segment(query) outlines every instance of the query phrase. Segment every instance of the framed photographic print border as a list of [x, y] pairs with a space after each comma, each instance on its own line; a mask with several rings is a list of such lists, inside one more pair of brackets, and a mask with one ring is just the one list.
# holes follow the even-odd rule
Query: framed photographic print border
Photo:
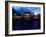
[[[5, 35], [8, 36], [13, 36], [24, 35], [31, 35], [40, 34], [44, 34], [45, 32], [45, 3], [35, 2], [28, 2], [16, 1], [5, 1]], [[8, 32], [8, 2], [15, 3], [15, 2], [18, 3], [27, 3], [31, 4], [29, 3], [36, 4], [42, 4], [43, 6], [43, 25], [44, 23], [43, 28], [43, 32], [41, 33], [33, 33], [21, 34], [15, 34], [9, 35]]]

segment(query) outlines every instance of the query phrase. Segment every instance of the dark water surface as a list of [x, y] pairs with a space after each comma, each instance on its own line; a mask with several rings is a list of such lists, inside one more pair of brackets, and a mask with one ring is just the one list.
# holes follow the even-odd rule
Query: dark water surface
[[34, 29], [32, 30], [36, 29], [40, 29], [40, 20], [36, 20], [34, 21], [30, 21], [30, 23], [23, 23], [17, 22], [13, 22], [13, 25], [12, 30], [30, 30]]

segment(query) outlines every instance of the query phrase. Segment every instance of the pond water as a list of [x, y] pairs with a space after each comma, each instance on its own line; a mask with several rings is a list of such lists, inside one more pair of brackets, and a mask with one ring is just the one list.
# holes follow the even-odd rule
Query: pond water
[[[36, 29], [40, 29], [40, 20], [33, 20], [35, 21], [30, 21], [30, 23], [23, 23], [17, 22], [13, 22], [12, 30], [30, 30], [34, 29], [32, 30]], [[24, 22], [24, 21], [23, 20], [23, 22]]]

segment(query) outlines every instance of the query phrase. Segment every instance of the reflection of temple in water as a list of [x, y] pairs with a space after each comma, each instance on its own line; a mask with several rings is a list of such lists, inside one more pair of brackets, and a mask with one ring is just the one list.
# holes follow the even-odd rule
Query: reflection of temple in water
[[37, 20], [40, 20], [40, 14], [36, 15], [35, 15], [32, 13], [26, 13], [22, 14], [18, 13], [17, 15], [16, 12], [13, 16], [13, 22], [15, 23], [22, 24], [20, 23], [27, 25], [27, 24], [29, 25], [33, 24], [31, 23]]

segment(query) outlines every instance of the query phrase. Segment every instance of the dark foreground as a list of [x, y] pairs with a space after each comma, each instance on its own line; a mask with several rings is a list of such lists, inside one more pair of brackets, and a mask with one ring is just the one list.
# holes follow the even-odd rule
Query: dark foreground
[[32, 30], [36, 29], [40, 29], [40, 20], [31, 20], [33, 21], [28, 22], [30, 21], [26, 22], [28, 21], [21, 21], [21, 22], [19, 21], [15, 22], [17, 21], [13, 21], [13, 25], [12, 30], [30, 30], [34, 29]]

